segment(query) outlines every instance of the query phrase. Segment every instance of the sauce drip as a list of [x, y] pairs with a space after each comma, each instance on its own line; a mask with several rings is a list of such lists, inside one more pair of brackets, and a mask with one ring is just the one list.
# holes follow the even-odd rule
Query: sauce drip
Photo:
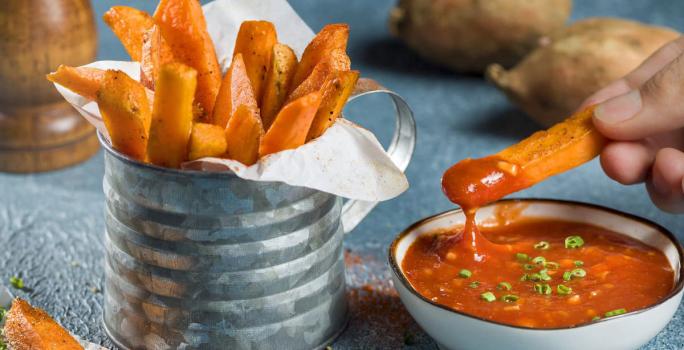
[[531, 186], [533, 182], [527, 178], [519, 166], [506, 161], [495, 155], [478, 159], [466, 159], [455, 164], [446, 171], [442, 178], [442, 189], [449, 200], [460, 206], [465, 214], [466, 220], [461, 243], [470, 250], [473, 260], [480, 262], [485, 261], [491, 255], [503, 249], [487, 240], [479, 231], [475, 219], [477, 209], [484, 205], [497, 200], [508, 194]]

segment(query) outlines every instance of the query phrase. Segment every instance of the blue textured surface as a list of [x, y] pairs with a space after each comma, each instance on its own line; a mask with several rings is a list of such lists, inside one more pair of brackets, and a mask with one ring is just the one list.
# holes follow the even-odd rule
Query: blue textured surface
[[[536, 126], [517, 111], [490, 85], [478, 77], [457, 75], [420, 61], [400, 43], [390, 37], [386, 27], [387, 13], [395, 0], [362, 1], [314, 0], [292, 0], [293, 6], [315, 31], [329, 22], [347, 22], [352, 26], [349, 51], [354, 67], [404, 96], [415, 111], [419, 136], [414, 160], [407, 173], [412, 188], [396, 199], [382, 204], [348, 237], [346, 244], [356, 252], [376, 256], [377, 261], [384, 261], [386, 248], [396, 233], [420, 218], [453, 208], [441, 194], [439, 180], [442, 172], [452, 163], [465, 157], [481, 156], [498, 150], [535, 130]], [[101, 153], [87, 162], [75, 167], [46, 174], [30, 175], [0, 175], [0, 281], [7, 281], [12, 274], [22, 273], [31, 291], [17, 292], [49, 312], [76, 334], [92, 341], [110, 346], [100, 327], [102, 294], [96, 292], [102, 283], [103, 196], [101, 186], [103, 164]], [[665, 214], [651, 204], [642, 186], [621, 187], [603, 175], [596, 161], [522, 192], [518, 196], [572, 199], [605, 205], [652, 219], [675, 232], [680, 239], [684, 238], [684, 217]], [[620, 16], [668, 26], [683, 30], [684, 1], [575, 0], [573, 19], [595, 16]], [[377, 108], [361, 102], [348, 108], [347, 115], [377, 133], [385, 143], [390, 139], [393, 122], [387, 108]], [[350, 327], [334, 345], [335, 349], [387, 348], [382, 331], [353, 321]], [[684, 311], [681, 307], [669, 327], [648, 344], [645, 349], [684, 349]], [[99, 21], [100, 59], [128, 59], [113, 34]], [[95, 7], [98, 17], [110, 6], [116, 4], [129, 5], [152, 11], [156, 1], [96, 0]], [[435, 349], [434, 343], [419, 333], [412, 348]]]

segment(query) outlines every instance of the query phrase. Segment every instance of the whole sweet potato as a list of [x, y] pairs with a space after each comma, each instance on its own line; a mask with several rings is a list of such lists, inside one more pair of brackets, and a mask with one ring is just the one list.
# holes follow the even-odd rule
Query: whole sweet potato
[[628, 20], [608, 18], [590, 18], [575, 23], [567, 28], [556, 31], [548, 37], [541, 40], [542, 45], [511, 70], [505, 70], [501, 65], [491, 65], [487, 71], [487, 76], [531, 117], [545, 126], [552, 125], [573, 112], [584, 99], [610, 82], [623, 76], [635, 68], [661, 46], [678, 37], [678, 33], [671, 29], [651, 26]]
[[460, 72], [482, 72], [490, 63], [498, 63], [506, 67], [512, 66], [537, 46], [537, 40], [544, 35], [564, 25], [569, 16], [573, 0], [488, 0], [484, 1], [462, 0], [400, 0], [396, 7], [390, 12], [390, 28], [393, 33], [404, 40], [408, 45], [427, 60], [443, 65]]

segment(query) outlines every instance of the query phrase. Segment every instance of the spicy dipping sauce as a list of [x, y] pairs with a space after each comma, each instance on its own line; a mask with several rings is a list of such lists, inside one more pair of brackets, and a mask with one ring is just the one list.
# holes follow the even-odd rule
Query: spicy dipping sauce
[[417, 239], [408, 250], [402, 264], [402, 270], [415, 290], [432, 301], [471, 315], [502, 323], [533, 328], [567, 327], [644, 308], [654, 304], [663, 298], [673, 289], [674, 273], [666, 257], [659, 251], [624, 235], [591, 225], [546, 219], [521, 218], [511, 223], [480, 227], [481, 235], [501, 249], [497, 254], [492, 254], [484, 263], [472, 259], [471, 250], [461, 243], [463, 228], [423, 236]]

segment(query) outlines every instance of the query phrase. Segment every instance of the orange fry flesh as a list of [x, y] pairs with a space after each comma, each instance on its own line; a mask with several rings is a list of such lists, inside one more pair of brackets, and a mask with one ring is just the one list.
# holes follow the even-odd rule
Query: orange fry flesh
[[225, 130], [225, 134], [227, 145], [226, 154], [228, 158], [238, 161], [248, 166], [256, 163], [259, 157], [259, 146], [263, 133], [263, 129], [258, 112], [249, 106], [245, 105], [240, 105], [231, 117]]
[[310, 75], [298, 86], [292, 92], [288, 97], [286, 103], [290, 102], [316, 91], [320, 91], [323, 85], [331, 74], [332, 74], [336, 71], [348, 71], [350, 68], [350, 59], [342, 49], [337, 49], [330, 52], [330, 54], [322, 59], [313, 69]]
[[294, 149], [304, 144], [313, 119], [318, 109], [321, 102], [321, 94], [318, 92], [313, 92], [294, 101], [286, 105], [277, 115], [275, 120], [268, 131], [264, 136], [259, 147], [259, 156], [263, 156], [289, 149]]
[[321, 89], [322, 97], [321, 103], [312, 122], [311, 127], [307, 136], [307, 141], [318, 137], [324, 133], [326, 129], [332, 125], [340, 114], [342, 110], [353, 90], [358, 79], [359, 75], [359, 71], [336, 71], [328, 76]]
[[231, 66], [221, 82], [221, 87], [218, 94], [213, 117], [213, 124], [223, 127], [227, 126], [229, 120], [240, 105], [245, 105], [254, 110], [258, 109], [257, 103], [246, 68], [245, 63], [241, 54], [237, 54], [233, 59]]
[[60, 65], [56, 71], [48, 74], [46, 77], [49, 81], [59, 84], [76, 93], [84, 97], [92, 100], [96, 99], [97, 92], [100, 88], [104, 80], [105, 71], [100, 69], [87, 67], [73, 67], [62, 65]]
[[58, 324], [44, 311], [38, 308], [34, 308], [25, 301], [18, 298], [13, 300], [11, 308], [6, 315], [3, 333], [4, 337], [11, 349], [40, 349], [63, 350], [73, 350], [82, 349], [81, 345], [63, 328]]
[[268, 130], [278, 112], [286, 100], [297, 65], [297, 58], [293, 50], [286, 45], [278, 43], [273, 46], [273, 51], [271, 61], [264, 84], [263, 94], [260, 106], [260, 112], [262, 120], [264, 126], [264, 130]]
[[162, 36], [170, 47], [175, 59], [180, 62], [193, 68], [197, 71], [197, 86], [195, 99], [204, 112], [200, 120], [208, 121], [212, 114], [221, 81], [221, 72], [212, 40], [207, 32], [206, 23], [199, 0], [161, 0], [154, 14], [154, 18], [161, 31]]
[[233, 55], [242, 54], [246, 70], [252, 85], [258, 103], [261, 101], [263, 86], [270, 63], [272, 55], [273, 47], [277, 42], [277, 37], [276, 30], [272, 22], [264, 21], [244, 21], [241, 25], [237, 37]]
[[141, 56], [144, 33], [154, 25], [154, 20], [148, 13], [128, 6], [112, 6], [103, 16], [103, 20], [112, 30], [119, 39], [133, 61], [141, 61]]
[[189, 151], [188, 160], [194, 160], [205, 157], [220, 157], [226, 153], [227, 146], [224, 128], [216, 125], [203, 123], [195, 123], [193, 126], [189, 143]]
[[328, 24], [315, 36], [305, 49], [293, 80], [293, 87], [296, 88], [310, 75], [316, 65], [324, 58], [330, 55], [331, 51], [338, 50], [346, 51], [347, 43], [349, 35], [349, 28], [347, 24]]
[[140, 61], [141, 79], [141, 83], [147, 88], [154, 91], [154, 81], [157, 79], [159, 72], [161, 66], [174, 60], [171, 49], [162, 36], [158, 26], [154, 25], [143, 35], [142, 53]]

